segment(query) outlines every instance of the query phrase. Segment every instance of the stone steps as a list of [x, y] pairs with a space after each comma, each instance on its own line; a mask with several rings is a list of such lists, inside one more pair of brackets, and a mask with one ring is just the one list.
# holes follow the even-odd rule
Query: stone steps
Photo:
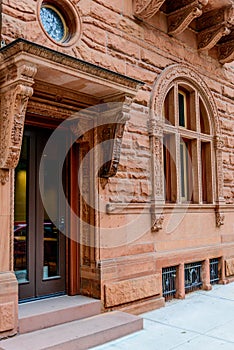
[[73, 297], [67, 296], [63, 296], [34, 301], [19, 305], [19, 333], [21, 334], [50, 327], [69, 322], [81, 319], [100, 314], [101, 310], [101, 304], [99, 300], [94, 299], [83, 296], [78, 295]]
[[15, 337], [0, 341], [0, 350], [68, 350], [80, 350], [89, 349], [93, 347], [140, 330], [143, 328], [143, 320], [137, 316], [132, 315], [118, 311], [114, 311], [70, 322], [44, 329], [39, 330], [25, 334], [21, 334]]

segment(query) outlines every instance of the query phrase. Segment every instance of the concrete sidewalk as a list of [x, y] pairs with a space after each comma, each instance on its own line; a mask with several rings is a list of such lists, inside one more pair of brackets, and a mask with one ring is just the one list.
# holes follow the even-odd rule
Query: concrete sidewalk
[[98, 347], [93, 348], [93, 350], [115, 350], [119, 349], [132, 350], [170, 350], [174, 349], [183, 350], [234, 350], [234, 282], [227, 285], [214, 285], [212, 291], [199, 291], [188, 294], [185, 300], [175, 300], [166, 303], [166, 307], [161, 309], [145, 313], [141, 315], [144, 319], [144, 330]]

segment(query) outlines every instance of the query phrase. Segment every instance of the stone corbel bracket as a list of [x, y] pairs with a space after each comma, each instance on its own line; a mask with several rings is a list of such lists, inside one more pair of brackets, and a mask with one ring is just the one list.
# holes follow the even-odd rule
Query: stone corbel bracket
[[157, 214], [156, 212], [152, 212], [151, 217], [152, 222], [151, 229], [152, 232], [156, 232], [160, 231], [163, 227], [164, 215], [162, 214]]
[[[230, 63], [233, 61], [234, 61], [234, 28], [231, 33], [223, 39], [222, 40], [219, 44], [218, 49], [219, 56], [219, 60], [221, 64]], [[225, 40], [226, 39], [228, 40]]]
[[165, 1], [166, 0], [133, 0], [134, 14], [134, 16], [142, 20], [150, 19], [152, 17], [157, 13]]
[[173, 35], [179, 34], [183, 32], [189, 25], [194, 19], [202, 15], [202, 8], [206, 5], [208, 4], [208, 0], [196, 0], [191, 2], [187, 5], [173, 12], [168, 15], [168, 34]]
[[101, 113], [101, 124], [99, 121], [98, 132], [98, 141], [101, 145], [102, 149], [101, 160], [101, 166], [99, 172], [99, 177], [107, 179], [116, 175], [120, 158], [121, 152], [121, 148], [123, 135], [126, 122], [130, 119], [130, 111], [131, 107], [132, 99], [131, 97], [125, 96], [123, 102], [118, 102], [108, 103], [107, 110]]
[[216, 226], [218, 227], [222, 227], [220, 226], [224, 225], [225, 216], [224, 213], [223, 213], [218, 210], [216, 212]]
[[210, 11], [205, 14], [198, 20], [197, 25], [197, 29], [199, 30], [198, 37], [198, 48], [200, 51], [205, 50], [209, 50], [215, 46], [221, 38], [225, 36], [230, 34], [232, 26], [234, 25], [234, 6], [226, 7], [221, 9]]
[[2, 67], [0, 80], [1, 84], [1, 111], [0, 136], [0, 159], [1, 179], [1, 183], [6, 183], [8, 176], [7, 174], [9, 169], [13, 169], [17, 166], [20, 155], [23, 134], [25, 115], [29, 98], [32, 96], [33, 92], [34, 77], [38, 69], [33, 65], [27, 62], [19, 62], [17, 63]]

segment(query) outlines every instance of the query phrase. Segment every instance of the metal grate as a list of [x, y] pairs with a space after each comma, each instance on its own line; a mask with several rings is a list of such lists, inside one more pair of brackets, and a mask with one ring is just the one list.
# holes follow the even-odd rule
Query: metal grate
[[175, 295], [176, 291], [176, 272], [177, 270], [175, 266], [173, 267], [162, 268], [162, 282], [163, 296], [164, 296], [166, 300], [172, 299]]
[[213, 258], [215, 259], [210, 259], [210, 283], [213, 284], [217, 283], [219, 280], [219, 269], [218, 267], [219, 263], [219, 259], [217, 258]]
[[184, 268], [185, 272], [185, 292], [187, 293], [201, 288], [202, 284], [201, 276], [202, 264], [201, 262], [195, 262], [197, 263], [186, 264]]

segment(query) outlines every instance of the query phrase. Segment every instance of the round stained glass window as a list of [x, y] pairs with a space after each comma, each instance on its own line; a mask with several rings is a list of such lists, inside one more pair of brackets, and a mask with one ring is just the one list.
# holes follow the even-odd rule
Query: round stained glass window
[[49, 5], [46, 5], [41, 7], [40, 12], [40, 18], [43, 26], [48, 35], [54, 40], [58, 42], [62, 42], [66, 39], [67, 35], [67, 29], [65, 21], [61, 13], [54, 7]]

